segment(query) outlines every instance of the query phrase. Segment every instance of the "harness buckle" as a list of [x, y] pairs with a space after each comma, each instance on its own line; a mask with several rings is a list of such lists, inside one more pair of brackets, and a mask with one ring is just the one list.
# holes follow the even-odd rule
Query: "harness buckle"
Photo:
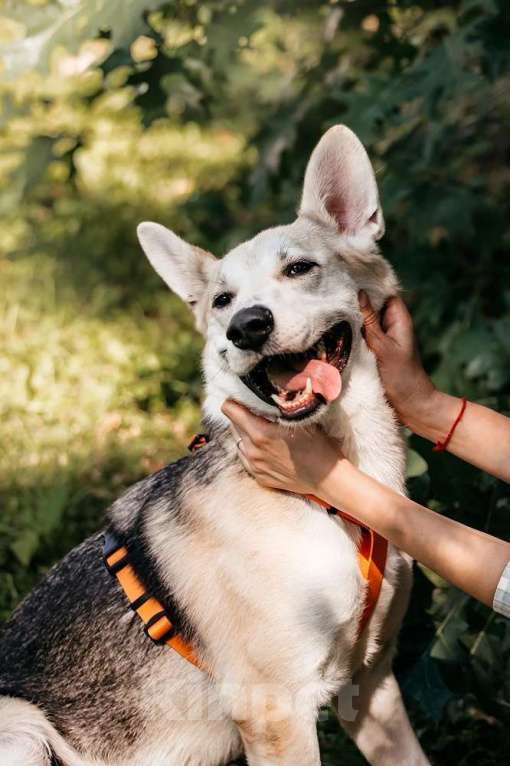
[[104, 534], [103, 559], [104, 564], [109, 573], [114, 576], [121, 570], [129, 564], [127, 550], [123, 544], [121, 544], [113, 534], [108, 532]]
[[173, 638], [176, 633], [175, 627], [173, 625], [165, 610], [161, 610], [161, 611], [152, 616], [148, 622], [144, 626], [144, 632], [156, 645], [163, 645]]
[[188, 451], [193, 452], [204, 446], [209, 442], [209, 438], [207, 434], [203, 433], [199, 433], [194, 436], [192, 440], [188, 445]]

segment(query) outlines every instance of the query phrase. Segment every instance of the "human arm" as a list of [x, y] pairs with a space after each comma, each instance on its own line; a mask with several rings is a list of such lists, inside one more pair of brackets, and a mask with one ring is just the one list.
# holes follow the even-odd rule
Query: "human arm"
[[356, 468], [347, 459], [339, 459], [331, 472], [321, 483], [317, 490], [319, 496], [335, 507], [339, 507], [388, 539], [395, 545], [457, 587], [492, 608], [495, 592], [504, 569], [510, 559], [510, 543], [469, 527], [422, 506], [380, 484]]
[[222, 411], [230, 418], [239, 440], [239, 456], [246, 468], [261, 485], [301, 494], [313, 494], [333, 506], [339, 508], [381, 534], [397, 546], [456, 586], [488, 605], [492, 607], [495, 592], [504, 567], [510, 559], [510, 544], [435, 513], [387, 488], [360, 471], [342, 456], [338, 443], [316, 428], [307, 430], [291, 431], [254, 415], [241, 405], [227, 400]]
[[[366, 342], [377, 358], [380, 375], [388, 398], [402, 423], [415, 433], [435, 443], [444, 440], [461, 409], [462, 400], [437, 390], [423, 368], [418, 353], [414, 336], [412, 319], [402, 299], [396, 296], [389, 300], [381, 321], [372, 307], [366, 294], [360, 293], [360, 306], [364, 320], [364, 330]], [[468, 402], [465, 413], [455, 429], [447, 448], [451, 453], [502, 480], [510, 482], [510, 419], [482, 405]]]

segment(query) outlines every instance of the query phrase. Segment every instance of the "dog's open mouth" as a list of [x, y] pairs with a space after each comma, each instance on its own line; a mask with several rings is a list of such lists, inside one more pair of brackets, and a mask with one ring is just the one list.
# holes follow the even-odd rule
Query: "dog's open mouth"
[[340, 395], [342, 383], [341, 374], [348, 362], [352, 344], [352, 330], [348, 322], [344, 321], [336, 324], [322, 336], [311, 348], [301, 353], [280, 354], [267, 357], [260, 361], [252, 371], [241, 379], [260, 399], [278, 408], [283, 418], [291, 420], [302, 419], [312, 414], [321, 404], [333, 402]]

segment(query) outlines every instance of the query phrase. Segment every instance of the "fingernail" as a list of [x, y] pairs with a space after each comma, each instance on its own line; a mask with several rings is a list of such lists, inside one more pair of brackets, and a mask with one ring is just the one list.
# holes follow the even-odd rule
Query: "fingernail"
[[369, 302], [367, 293], [363, 290], [360, 290], [358, 294], [358, 298], [360, 307], [365, 308], [368, 306]]

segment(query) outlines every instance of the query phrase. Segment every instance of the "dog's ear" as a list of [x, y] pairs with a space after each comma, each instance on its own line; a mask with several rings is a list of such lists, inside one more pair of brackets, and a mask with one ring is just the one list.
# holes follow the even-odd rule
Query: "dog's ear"
[[189, 305], [195, 315], [198, 329], [203, 331], [203, 299], [207, 292], [207, 285], [214, 272], [217, 262], [213, 255], [201, 249], [186, 242], [164, 226], [151, 222], [143, 222], [138, 225], [137, 230], [138, 239], [150, 263], [170, 288], [174, 292]]
[[384, 220], [380, 206], [377, 186], [373, 170], [365, 148], [355, 134], [344, 125], [338, 125], [328, 129], [313, 151], [306, 170], [299, 214], [323, 221], [336, 227], [343, 235], [367, 235], [376, 240], [384, 235]]

